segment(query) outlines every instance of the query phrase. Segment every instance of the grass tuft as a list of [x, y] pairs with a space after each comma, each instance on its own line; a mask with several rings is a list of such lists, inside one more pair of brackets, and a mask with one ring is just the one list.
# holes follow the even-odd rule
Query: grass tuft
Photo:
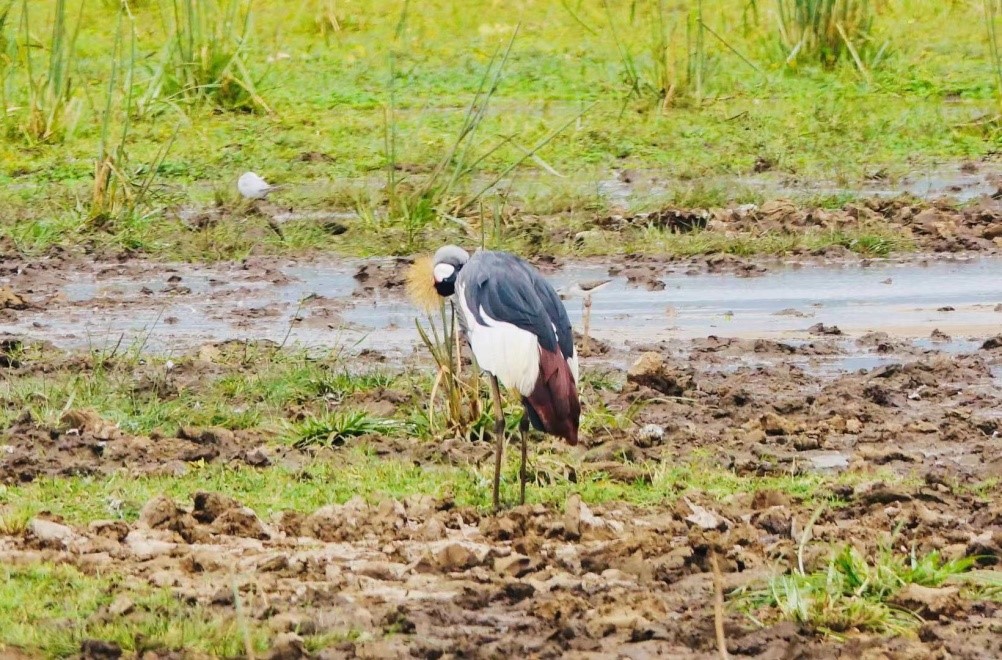
[[[56, 0], [48, 38], [45, 43], [35, 35], [28, 0], [22, 0], [20, 11], [20, 41], [15, 45], [16, 57], [9, 58], [12, 38], [6, 35], [2, 38], [8, 49], [8, 65], [20, 70], [6, 72], [4, 84], [6, 90], [6, 78], [12, 73], [25, 82], [23, 89], [27, 92], [24, 112], [20, 113], [21, 120], [18, 127], [22, 135], [31, 142], [60, 142], [74, 130], [81, 114], [82, 104], [74, 84], [76, 61], [76, 46], [81, 24], [80, 13], [71, 25], [66, 0]], [[6, 28], [12, 5], [8, 5], [1, 14], [0, 29]], [[4, 91], [4, 115], [10, 113]]]
[[288, 436], [294, 446], [300, 448], [315, 446], [337, 447], [342, 446], [350, 439], [372, 434], [381, 434], [395, 431], [400, 428], [400, 423], [392, 420], [376, 418], [363, 411], [338, 411], [311, 417], [289, 425]]
[[823, 634], [838, 635], [854, 631], [873, 632], [883, 634], [901, 634], [921, 623], [921, 619], [915, 614], [894, 603], [894, 597], [904, 587], [911, 584], [936, 588], [954, 576], [968, 571], [974, 564], [973, 558], [944, 561], [936, 551], [919, 557], [913, 553], [904, 557], [884, 547], [870, 560], [852, 546], [847, 545], [833, 554], [824, 568], [808, 573], [795, 570], [790, 574], [778, 576], [764, 589], [743, 588], [737, 592], [739, 605], [750, 613], [761, 609], [772, 610], [777, 618], [795, 621]]
[[196, 104], [208, 104], [221, 109], [249, 112], [271, 112], [271, 108], [258, 93], [256, 83], [245, 61], [251, 34], [251, 8], [243, 9], [240, 0], [163, 0], [165, 14], [171, 17], [170, 36], [163, 48], [146, 93], [140, 104], [141, 109], [151, 110], [158, 102]]
[[[462, 352], [454, 300], [439, 303], [440, 316], [439, 325], [432, 314], [427, 315], [428, 328], [423, 327], [419, 319], [415, 319], [415, 324], [423, 343], [437, 366], [437, 372], [429, 396], [427, 407], [427, 423], [419, 425], [432, 436], [451, 435], [466, 437], [473, 431], [486, 406], [482, 394], [478, 369], [475, 362], [465, 375], [462, 365]], [[437, 421], [437, 411], [441, 411], [442, 421]]]
[[800, 57], [811, 58], [830, 68], [847, 56], [851, 57], [856, 66], [865, 74], [864, 59], [872, 54], [871, 65], [875, 64], [886, 48], [886, 44], [878, 50], [873, 48], [872, 33], [874, 10], [869, 0], [777, 0], [779, 12], [779, 28], [782, 41], [787, 51], [787, 64]]
[[[126, 148], [129, 140], [133, 107], [133, 86], [137, 55], [135, 20], [129, 11], [128, 5], [124, 2], [119, 10], [111, 59], [111, 68], [102, 118], [99, 150], [95, 166], [93, 191], [88, 219], [96, 226], [107, 229], [113, 222], [128, 224], [144, 214], [152, 212], [147, 204], [155, 176], [166, 159], [177, 135], [177, 130], [165, 142], [150, 164], [138, 168], [131, 165]], [[129, 46], [124, 73], [125, 99], [118, 95], [116, 85], [122, 68], [123, 45], [126, 19], [129, 27]], [[118, 141], [112, 142], [112, 124], [116, 115], [121, 115]], [[116, 108], [116, 100], [123, 100], [123, 107]], [[144, 241], [139, 240], [133, 247], [140, 247]]]
[[8, 507], [0, 506], [0, 536], [10, 536], [15, 537], [24, 534], [32, 517], [32, 513], [30, 509], [21, 508], [17, 509]]
[[629, 33], [644, 35], [644, 27], [649, 25], [649, 35], [638, 40], [641, 46], [635, 53], [632, 43], [636, 40], [624, 38], [608, 0], [604, 4], [611, 33], [617, 47], [628, 87], [628, 96], [664, 111], [682, 98], [689, 96], [698, 101], [703, 96], [708, 64], [702, 1], [698, 0], [684, 12], [684, 19], [677, 18], [678, 12], [663, 0], [653, 0], [632, 3], [629, 15]]

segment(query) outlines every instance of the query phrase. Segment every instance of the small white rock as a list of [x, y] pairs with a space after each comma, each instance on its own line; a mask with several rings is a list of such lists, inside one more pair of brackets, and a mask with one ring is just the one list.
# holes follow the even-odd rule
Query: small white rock
[[125, 541], [138, 560], [145, 560], [167, 554], [174, 549], [176, 544], [147, 537], [141, 533], [134, 530], [128, 534]]
[[639, 438], [645, 440], [660, 440], [664, 438], [665, 431], [663, 427], [656, 424], [650, 423], [643, 426], [638, 433]]

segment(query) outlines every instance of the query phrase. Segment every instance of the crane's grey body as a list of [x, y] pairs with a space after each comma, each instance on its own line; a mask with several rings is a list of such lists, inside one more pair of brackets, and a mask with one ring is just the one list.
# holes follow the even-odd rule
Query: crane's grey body
[[570, 360], [575, 356], [571, 324], [565, 308], [554, 289], [536, 270], [531, 268], [522, 260], [508, 253], [479, 250], [470, 258], [457, 277], [457, 287], [463, 291], [465, 307], [469, 310], [476, 326], [488, 325], [488, 319], [504, 322], [534, 334], [542, 350], [555, 351], [559, 349], [565, 359]]

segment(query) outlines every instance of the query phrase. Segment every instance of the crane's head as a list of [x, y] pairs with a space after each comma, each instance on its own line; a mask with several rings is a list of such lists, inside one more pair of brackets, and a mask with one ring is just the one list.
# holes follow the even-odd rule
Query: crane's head
[[460, 271], [469, 259], [469, 254], [464, 250], [454, 245], [447, 245], [439, 249], [433, 258], [433, 276], [435, 289], [440, 296], [447, 297], [452, 295], [455, 290], [456, 279]]
[[419, 306], [430, 311], [438, 308], [441, 303], [441, 298], [451, 296], [455, 290], [456, 279], [460, 271], [469, 259], [469, 254], [461, 248], [453, 245], [448, 245], [439, 249], [433, 257], [426, 256], [416, 260], [408, 275], [408, 292], [413, 301]]

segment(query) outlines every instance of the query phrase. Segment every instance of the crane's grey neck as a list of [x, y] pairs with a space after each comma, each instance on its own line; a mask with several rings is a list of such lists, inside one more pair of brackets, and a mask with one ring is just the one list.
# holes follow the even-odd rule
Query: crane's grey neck
[[469, 253], [465, 250], [455, 245], [447, 245], [438, 249], [434, 256], [434, 264], [448, 264], [453, 266], [459, 268], [466, 264], [470, 257]]

